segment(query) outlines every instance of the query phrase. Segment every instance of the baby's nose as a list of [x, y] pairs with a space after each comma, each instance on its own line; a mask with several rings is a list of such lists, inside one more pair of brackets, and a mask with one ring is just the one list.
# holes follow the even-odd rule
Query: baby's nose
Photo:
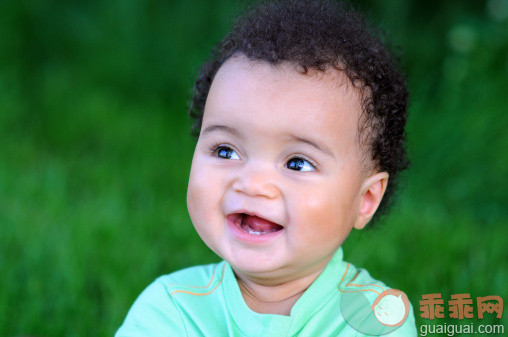
[[246, 167], [238, 173], [238, 174], [233, 185], [234, 192], [240, 192], [252, 197], [263, 197], [271, 199], [276, 198], [279, 194], [279, 190], [276, 184], [276, 178], [274, 173], [269, 169], [261, 167], [252, 167], [253, 165], [246, 165]]

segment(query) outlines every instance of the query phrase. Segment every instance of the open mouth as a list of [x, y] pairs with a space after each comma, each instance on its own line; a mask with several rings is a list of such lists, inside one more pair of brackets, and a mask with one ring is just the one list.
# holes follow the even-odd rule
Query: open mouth
[[264, 235], [282, 230], [283, 226], [277, 224], [256, 216], [243, 213], [236, 214], [231, 214], [234, 218], [234, 223], [243, 231], [253, 235]]

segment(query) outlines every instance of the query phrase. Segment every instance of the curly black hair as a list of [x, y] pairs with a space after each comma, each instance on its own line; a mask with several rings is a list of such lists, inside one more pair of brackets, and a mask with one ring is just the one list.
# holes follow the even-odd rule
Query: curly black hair
[[368, 24], [358, 12], [348, 3], [329, 0], [276, 0], [274, 1], [262, 1], [250, 6], [246, 12], [238, 18], [229, 34], [215, 46], [210, 59], [202, 66], [194, 85], [194, 91], [189, 110], [193, 123], [191, 133], [198, 138], [201, 127], [204, 109], [208, 93], [215, 75], [223, 63], [235, 54], [242, 54], [249, 59], [264, 61], [274, 65], [284, 62], [289, 62], [299, 66], [304, 74], [310, 69], [322, 71], [332, 67], [346, 74], [351, 83], [362, 92], [362, 113], [358, 124], [360, 144], [366, 149], [373, 168], [388, 173], [390, 177], [384, 197], [372, 221], [387, 213], [393, 202], [399, 174], [409, 163], [406, 151], [405, 127], [407, 116], [407, 107], [408, 95], [404, 78], [396, 65], [397, 58], [391, 54], [383, 42], [381, 32]]

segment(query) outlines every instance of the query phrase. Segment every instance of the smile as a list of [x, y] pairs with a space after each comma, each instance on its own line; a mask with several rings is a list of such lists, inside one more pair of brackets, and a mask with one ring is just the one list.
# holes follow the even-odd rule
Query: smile
[[245, 241], [263, 241], [268, 240], [277, 236], [283, 231], [284, 227], [257, 216], [244, 213], [235, 213], [227, 216], [227, 220], [229, 225], [236, 237]]

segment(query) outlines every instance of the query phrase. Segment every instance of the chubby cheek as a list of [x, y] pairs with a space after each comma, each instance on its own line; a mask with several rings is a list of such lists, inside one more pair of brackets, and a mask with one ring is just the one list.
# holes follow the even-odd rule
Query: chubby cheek
[[351, 208], [352, 204], [347, 192], [340, 193], [341, 189], [333, 188], [330, 185], [324, 186], [309, 188], [305, 193], [301, 193], [299, 197], [292, 206], [294, 218], [297, 223], [296, 229], [299, 232], [298, 239], [313, 243], [317, 245], [333, 247], [341, 244], [351, 230], [352, 226]]
[[205, 242], [208, 237], [216, 235], [217, 227], [220, 223], [220, 201], [222, 197], [222, 191], [220, 187], [221, 182], [217, 177], [213, 175], [213, 170], [206, 168], [206, 164], [201, 162], [199, 159], [195, 159], [192, 164], [187, 193], [187, 205], [190, 217], [196, 229]]

